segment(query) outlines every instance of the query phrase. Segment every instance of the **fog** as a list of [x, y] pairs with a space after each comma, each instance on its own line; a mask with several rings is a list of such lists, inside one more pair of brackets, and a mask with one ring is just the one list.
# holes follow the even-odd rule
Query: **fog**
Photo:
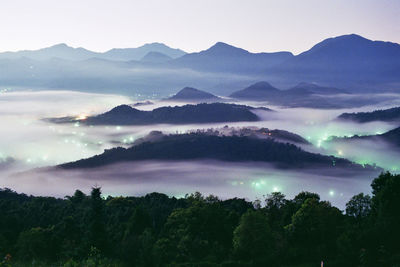
[[[258, 110], [254, 112], [263, 120], [256, 122], [218, 123], [208, 124], [132, 126], [87, 126], [76, 124], [50, 124], [42, 118], [70, 116], [80, 117], [104, 112], [120, 104], [131, 104], [140, 100], [123, 96], [62, 91], [22, 91], [0, 93], [0, 122], [2, 126], [0, 133], [0, 187], [9, 187], [20, 192], [38, 195], [52, 195], [62, 197], [79, 188], [87, 191], [95, 184], [102, 186], [104, 193], [111, 195], [141, 195], [155, 191], [177, 196], [197, 191], [207, 194], [215, 194], [224, 198], [231, 197], [245, 197], [252, 200], [276, 190], [281, 191], [291, 197], [303, 190], [318, 192], [322, 197], [341, 207], [351, 196], [360, 192], [370, 192], [370, 183], [377, 173], [336, 173], [327, 174], [325, 170], [298, 171], [277, 169], [265, 164], [234, 164], [204, 161], [196, 162], [139, 162], [82, 171], [48, 171], [35, 168], [55, 165], [88, 157], [101, 153], [106, 149], [117, 146], [129, 146], [136, 140], [155, 130], [171, 133], [183, 133], [197, 129], [218, 128], [228, 125], [232, 127], [245, 127], [254, 126], [286, 130], [300, 135], [308, 140], [312, 145], [302, 145], [303, 149], [313, 152], [348, 158], [359, 163], [375, 163], [379, 166], [395, 172], [399, 171], [398, 160], [400, 156], [399, 150], [384, 143], [353, 142], [347, 143], [330, 141], [331, 136], [367, 135], [385, 132], [399, 126], [390, 123], [378, 122], [361, 124], [334, 120], [342, 112], [369, 111], [378, 108], [388, 108], [398, 104], [398, 96], [392, 96], [391, 101], [355, 109], [323, 110], [300, 108], [285, 108], [250, 102], [245, 104], [273, 108], [273, 112]], [[181, 105], [186, 104], [152, 100], [155, 104], [142, 106], [136, 108], [147, 110], [166, 105]]]
[[214, 194], [224, 199], [235, 197], [245, 198], [249, 200], [262, 199], [268, 194], [279, 191], [291, 198], [302, 191], [318, 192], [322, 199], [331, 201], [336, 206], [344, 208], [346, 202], [355, 194], [361, 192], [370, 193], [370, 184], [372, 180], [378, 173], [374, 172], [362, 173], [355, 173], [347, 171], [335, 173], [330, 173], [325, 170], [287, 170], [277, 169], [270, 165], [259, 163], [231, 163], [216, 161], [169, 161], [165, 162], [155, 161], [144, 161], [140, 162], [122, 163], [99, 168], [67, 171], [61, 170], [48, 170], [42, 169], [11, 175], [6, 179], [1, 180], [2, 184], [18, 191], [36, 195], [54, 195], [60, 197], [73, 194], [75, 189], [79, 189], [88, 194], [94, 185], [102, 187], [104, 195], [118, 196], [123, 195], [144, 195], [151, 192], [161, 192], [173, 196], [182, 197], [186, 194], [198, 191], [205, 195]]

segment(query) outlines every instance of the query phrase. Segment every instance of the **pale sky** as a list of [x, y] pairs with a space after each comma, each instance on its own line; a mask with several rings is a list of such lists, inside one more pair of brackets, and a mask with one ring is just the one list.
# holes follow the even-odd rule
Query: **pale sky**
[[116, 47], [135, 47], [151, 42], [162, 42], [172, 47], [180, 48], [189, 52], [205, 50], [219, 40], [255, 52], [291, 51], [296, 54], [308, 49], [317, 42], [329, 37], [352, 33], [357, 33], [369, 39], [389, 41], [400, 43], [400, 0], [226, 0], [15, 0], [0, 0], [0, 32], [2, 36], [0, 43], [0, 51], [12, 51], [24, 49], [37, 49], [60, 43], [66, 43], [74, 47], [83, 47], [96, 51], [103, 51]]

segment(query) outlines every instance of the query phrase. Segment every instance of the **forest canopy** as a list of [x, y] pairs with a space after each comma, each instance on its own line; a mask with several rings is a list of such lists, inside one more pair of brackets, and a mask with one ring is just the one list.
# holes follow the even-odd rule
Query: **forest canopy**
[[281, 192], [275, 192], [253, 202], [238, 198], [222, 200], [215, 196], [204, 196], [198, 192], [177, 198], [154, 192], [141, 197], [103, 197], [99, 187], [94, 187], [89, 196], [79, 190], [64, 199], [32, 196], [18, 193], [6, 188], [0, 190], [0, 266], [282, 266], [318, 266], [322, 260], [327, 266], [398, 266], [400, 259], [400, 246], [398, 241], [400, 237], [400, 175], [383, 173], [372, 182], [372, 196], [361, 193], [351, 198], [343, 211], [320, 199], [318, 194], [310, 192], [301, 192], [292, 199], [287, 199]]

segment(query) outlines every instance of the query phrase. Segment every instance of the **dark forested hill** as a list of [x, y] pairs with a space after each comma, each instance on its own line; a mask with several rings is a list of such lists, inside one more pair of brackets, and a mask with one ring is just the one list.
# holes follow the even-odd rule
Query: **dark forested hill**
[[74, 162], [65, 164], [58, 166], [61, 168], [88, 168], [101, 166], [119, 162], [129, 161], [150, 160], [181, 160], [212, 159], [226, 161], [250, 161], [275, 163], [279, 166], [283, 166], [287, 168], [314, 167], [337, 168], [345, 168], [364, 169], [361, 166], [344, 159], [307, 152], [294, 145], [285, 143], [277, 142], [271, 139], [263, 139], [246, 137], [230, 136], [217, 136], [198, 133], [194, 134], [169, 135], [157, 140], [153, 142], [145, 142], [127, 149], [119, 147], [114, 149], [106, 150], [103, 154]]
[[[249, 106], [220, 103], [209, 103], [211, 104], [201, 103], [203, 104], [168, 107], [163, 107], [155, 109], [151, 111], [142, 111], [127, 105], [120, 105], [105, 113], [82, 120], [79, 122], [92, 125], [136, 125], [159, 124], [175, 124], [198, 123], [227, 122], [252, 121], [257, 121], [259, 120], [258, 116], [251, 112], [254, 108]], [[68, 117], [64, 118], [59, 118], [47, 119], [52, 122], [59, 123], [67, 123], [77, 121], [73, 118]], [[266, 108], [261, 109], [270, 111]]]
[[350, 137], [337, 138], [331, 139], [334, 141], [343, 141], [341, 142], [351, 141], [362, 140], [376, 142], [384, 142], [394, 147], [400, 148], [400, 127], [399, 127], [382, 134], [380, 134], [363, 136], [359, 136], [357, 135]]
[[345, 120], [349, 120], [358, 122], [363, 123], [369, 122], [376, 121], [400, 122], [400, 107], [396, 107], [394, 108], [383, 110], [377, 110], [370, 112], [347, 113], [344, 113], [339, 116], [338, 119]]

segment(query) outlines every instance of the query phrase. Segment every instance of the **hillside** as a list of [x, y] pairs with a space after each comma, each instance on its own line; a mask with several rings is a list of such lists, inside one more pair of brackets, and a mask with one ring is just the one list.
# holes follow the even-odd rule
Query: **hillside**
[[[170, 107], [162, 107], [149, 111], [142, 111], [127, 105], [121, 105], [116, 107], [109, 111], [99, 115], [89, 117], [83, 120], [79, 120], [71, 117], [55, 118], [45, 119], [48, 121], [55, 123], [70, 123], [79, 121], [84, 124], [91, 125], [138, 125], [161, 124], [177, 124], [200, 123], [227, 122], [252, 121], [258, 121], [259, 117], [250, 111], [256, 108], [254, 108], [249, 106], [241, 105], [218, 103], [213, 103], [209, 104], [203, 103], [201, 104]], [[272, 111], [266, 108], [258, 108], [263, 110]]]
[[114, 163], [128, 161], [151, 160], [181, 160], [212, 159], [226, 161], [251, 161], [275, 163], [279, 166], [286, 168], [305, 168], [305, 167], [334, 169], [341, 168], [348, 168], [356, 170], [365, 170], [362, 166], [352, 163], [348, 160], [307, 152], [294, 145], [277, 142], [271, 139], [264, 139], [234, 136], [218, 136], [199, 133], [175, 135], [166, 136], [153, 142], [145, 142], [127, 149], [119, 147], [107, 150], [102, 154], [86, 159], [64, 164], [58, 167], [67, 169], [76, 168], [89, 168], [102, 166]]
[[351, 137], [335, 138], [331, 140], [334, 141], [340, 141], [344, 142], [349, 141], [355, 141], [360, 140], [376, 142], [382, 142], [386, 143], [392, 147], [398, 149], [400, 148], [400, 127], [398, 127], [382, 134], [370, 135], [362, 136], [356, 135]]
[[361, 123], [363, 123], [375, 121], [379, 121], [396, 122], [400, 121], [400, 107], [396, 107], [394, 108], [383, 110], [377, 110], [370, 112], [347, 113], [344, 113], [339, 116], [338, 115], [338, 119], [343, 120], [349, 120]]

